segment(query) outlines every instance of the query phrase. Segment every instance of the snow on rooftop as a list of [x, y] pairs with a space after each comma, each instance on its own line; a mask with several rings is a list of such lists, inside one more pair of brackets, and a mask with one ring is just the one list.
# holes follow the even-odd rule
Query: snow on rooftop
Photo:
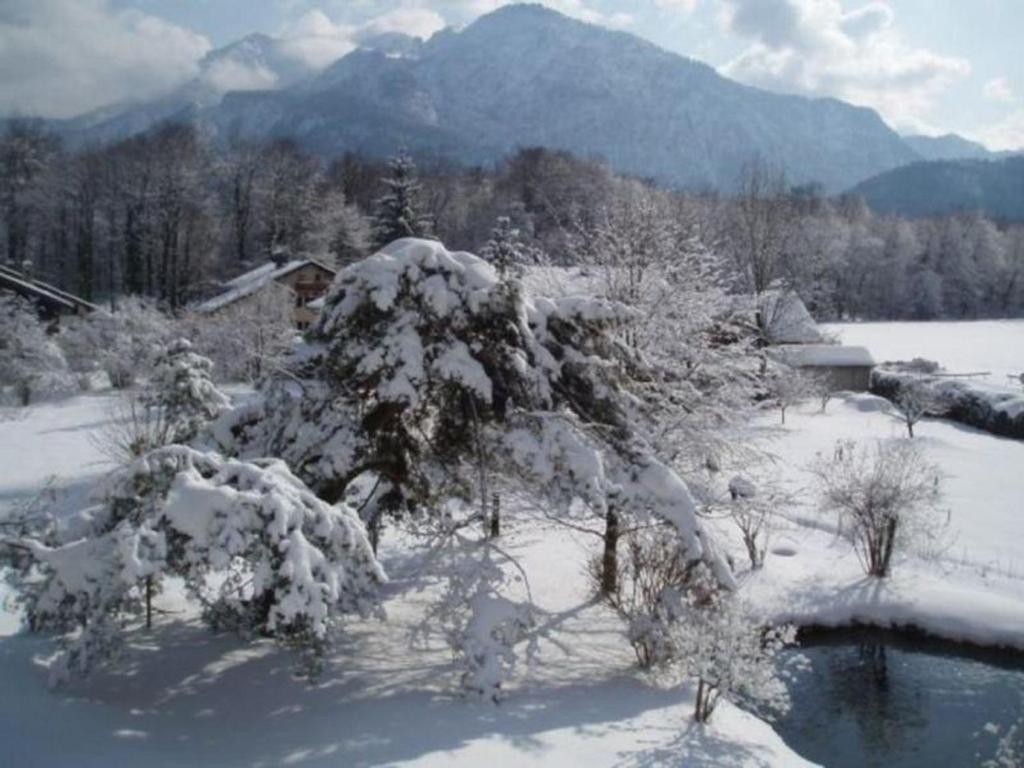
[[767, 334], [772, 341], [779, 344], [820, 344], [824, 339], [817, 325], [802, 300], [794, 293], [769, 292], [762, 296], [759, 307], [767, 326]]
[[319, 264], [311, 259], [300, 259], [289, 261], [281, 265], [274, 262], [269, 262], [240, 275], [224, 283], [228, 290], [203, 302], [195, 308], [199, 313], [209, 313], [214, 312], [246, 296], [253, 294], [268, 284], [298, 269], [310, 264]]
[[787, 364], [797, 367], [873, 367], [876, 363], [866, 347], [823, 344], [799, 344], [797, 345], [778, 347], [773, 350], [773, 354]]

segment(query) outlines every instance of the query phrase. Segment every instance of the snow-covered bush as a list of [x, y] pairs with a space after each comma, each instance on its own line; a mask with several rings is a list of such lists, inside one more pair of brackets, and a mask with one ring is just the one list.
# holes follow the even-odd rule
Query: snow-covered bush
[[774, 513], [785, 501], [784, 494], [770, 482], [759, 488], [745, 476], [734, 476], [729, 483], [729, 514], [740, 532], [753, 570], [763, 567], [773, 526]]
[[213, 625], [275, 638], [302, 651], [308, 670], [313, 672], [345, 612], [365, 615], [376, 610], [375, 589], [386, 577], [372, 553], [358, 515], [345, 505], [330, 506], [316, 497], [279, 461], [244, 462], [171, 445], [144, 456], [112, 477], [95, 505], [61, 522], [50, 518], [2, 539], [4, 549], [20, 553], [16, 585], [30, 628], [60, 632], [61, 653], [51, 668], [55, 682], [74, 671], [83, 672], [121, 650], [125, 630], [143, 618], [153, 583], [170, 576], [182, 578], [190, 594], [202, 603], [205, 619]]
[[[441, 598], [428, 612], [426, 631], [440, 630], [452, 652], [460, 688], [466, 695], [497, 702], [504, 696], [506, 683], [514, 676], [517, 660], [516, 646], [527, 639], [528, 632], [534, 624], [534, 610], [528, 598], [529, 592], [518, 564], [487, 541], [475, 541], [453, 532], [443, 550], [435, 554], [435, 569], [445, 580], [446, 588]], [[517, 589], [522, 593], [518, 598], [514, 593]]]
[[42, 396], [67, 394], [75, 390], [75, 384], [61, 350], [47, 333], [30, 302], [16, 295], [4, 293], [0, 295], [0, 399], [7, 393], [9, 398], [21, 405], [28, 405], [35, 398]]
[[[673, 623], [678, 620], [678, 595], [703, 585], [693, 583], [699, 563], [691, 560], [674, 529], [661, 525], [649, 525], [629, 531], [623, 538], [624, 551], [617, 564], [619, 571], [614, 590], [608, 597], [610, 603], [627, 623], [627, 635], [641, 668], [646, 669], [669, 663], [677, 656], [677, 649], [673, 639]], [[603, 571], [600, 561], [592, 561], [590, 574], [597, 591], [601, 591]]]
[[146, 407], [159, 413], [159, 417], [168, 430], [169, 443], [187, 443], [193, 440], [204, 427], [229, 407], [229, 399], [213, 384], [212, 375], [213, 364], [209, 359], [194, 352], [188, 340], [180, 338], [167, 343], [156, 358], [153, 376], [147, 386], [143, 398]]
[[780, 410], [781, 424], [786, 425], [786, 413], [789, 408], [811, 398], [820, 398], [821, 383], [813, 377], [798, 369], [780, 364], [772, 366], [769, 370], [765, 381], [768, 399], [769, 403]]
[[140, 298], [129, 297], [122, 300], [119, 309], [114, 313], [98, 310], [85, 317], [70, 320], [58, 338], [70, 361], [75, 374], [87, 374], [95, 370], [102, 370], [109, 379], [111, 386], [120, 389], [128, 388], [149, 375], [158, 352], [174, 335], [172, 321], [157, 309], [152, 303]]
[[769, 714], [786, 712], [789, 705], [789, 695], [776, 664], [776, 655], [795, 640], [796, 630], [793, 626], [763, 627], [751, 617], [750, 609], [736, 594], [715, 590], [692, 590], [679, 596], [678, 618], [672, 625], [672, 639], [676, 649], [674, 665], [678, 671], [697, 682], [695, 718], [699, 723], [707, 722], [720, 698], [738, 698], [766, 707]]
[[1020, 439], [1024, 439], [1024, 395], [989, 385], [983, 382], [926, 375], [911, 375], [888, 369], [877, 369], [872, 373], [871, 391], [894, 402], [900, 399], [904, 391], [909, 388], [922, 388], [926, 390], [931, 407], [926, 409], [931, 413], [985, 430], [998, 435]]
[[847, 440], [838, 442], [832, 457], [819, 454], [810, 469], [818, 480], [823, 508], [838, 513], [841, 532], [851, 541], [867, 574], [882, 577], [889, 575], [896, 550], [931, 542], [933, 550], [944, 530], [941, 502], [941, 476], [938, 468], [926, 461], [922, 450], [912, 441], [890, 440], [861, 444]]
[[295, 296], [287, 287], [276, 283], [272, 283], [245, 299], [225, 307], [213, 315], [194, 315], [186, 321], [189, 335], [199, 352], [214, 361], [217, 380], [256, 382], [267, 372], [280, 365], [285, 353], [296, 336], [293, 317]]

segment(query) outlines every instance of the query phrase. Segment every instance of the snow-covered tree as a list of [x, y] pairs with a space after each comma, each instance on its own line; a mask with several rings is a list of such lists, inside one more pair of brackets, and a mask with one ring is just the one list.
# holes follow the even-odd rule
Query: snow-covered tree
[[272, 282], [255, 293], [222, 309], [214, 315], [194, 315], [186, 321], [188, 336], [193, 339], [197, 350], [215, 363], [214, 372], [217, 380], [256, 382], [267, 372], [279, 366], [296, 335], [293, 316], [295, 297], [292, 291], [279, 283]]
[[813, 397], [819, 397], [820, 385], [816, 380], [799, 369], [780, 364], [771, 366], [768, 371], [765, 382], [767, 392], [768, 402], [780, 411], [781, 424], [786, 425], [786, 413], [789, 408], [799, 404]]
[[202, 428], [228, 408], [230, 401], [214, 384], [211, 377], [213, 365], [209, 359], [194, 352], [188, 339], [179, 338], [168, 343], [157, 357], [153, 376], [146, 389], [144, 400], [145, 406], [161, 413], [163, 423], [167, 425], [170, 442], [187, 444], [197, 436]]
[[412, 157], [403, 149], [399, 154], [389, 160], [388, 165], [390, 175], [382, 180], [388, 191], [375, 202], [373, 221], [373, 243], [376, 248], [381, 248], [398, 239], [409, 237], [430, 237], [433, 233], [432, 221], [421, 209], [421, 186], [417, 178], [416, 167]]
[[897, 550], [940, 540], [944, 529], [941, 503], [941, 475], [936, 467], [925, 460], [922, 450], [912, 441], [890, 440], [863, 445], [848, 440], [838, 442], [832, 457], [819, 454], [811, 470], [818, 479], [823, 507], [839, 514], [840, 531], [852, 542], [866, 574], [879, 577], [889, 576], [893, 556]]
[[702, 590], [693, 589], [678, 596], [677, 619], [672, 625], [672, 637], [677, 651], [673, 664], [677, 671], [697, 682], [695, 720], [706, 724], [721, 698], [741, 697], [746, 701], [765, 706], [771, 713], [784, 713], [789, 707], [788, 691], [776, 665], [777, 654], [795, 640], [796, 629], [789, 625], [763, 628], [752, 616], [750, 608], [738, 595], [711, 589]]
[[525, 265], [541, 263], [542, 256], [537, 249], [529, 247], [522, 241], [519, 229], [513, 226], [511, 217], [499, 215], [491, 232], [491, 236], [480, 251], [480, 256], [493, 266], [501, 279], [521, 276]]
[[636, 398], [629, 393], [633, 378], [641, 375], [643, 362], [615, 339], [614, 329], [632, 315], [625, 307], [606, 300], [571, 297], [553, 299], [531, 295], [519, 280], [501, 281], [492, 267], [469, 253], [452, 253], [433, 241], [404, 239], [345, 269], [336, 280], [319, 320], [286, 369], [265, 384], [262, 399], [227, 415], [211, 430], [225, 448], [245, 455], [281, 457], [328, 502], [344, 498], [350, 484], [369, 471], [389, 485], [387, 503], [391, 512], [437, 519], [444, 502], [460, 498], [472, 521], [484, 521], [496, 478], [513, 478], [564, 516], [583, 506], [604, 516], [654, 515], [676, 527], [690, 559], [707, 561], [723, 584], [733, 585], [731, 571], [698, 521], [695, 501], [683, 481], [657, 454], [630, 417]]
[[151, 373], [156, 357], [163, 345], [171, 339], [174, 333], [173, 322], [150, 302], [136, 298], [122, 300], [117, 312], [96, 311], [87, 316], [69, 322], [58, 338], [76, 373], [85, 374], [97, 369], [106, 373], [112, 386], [119, 389], [131, 387], [141, 378], [146, 378]]
[[909, 438], [914, 438], [914, 427], [923, 418], [940, 410], [939, 400], [933, 394], [924, 382], [908, 381], [901, 384], [892, 400], [897, 416], [906, 426]]
[[0, 539], [0, 551], [17, 570], [14, 580], [30, 629], [57, 632], [62, 651], [50, 669], [55, 683], [73, 672], [84, 672], [121, 651], [126, 631], [148, 618], [153, 585], [168, 576], [182, 579], [191, 597], [201, 603], [204, 619], [214, 627], [236, 629], [245, 636], [264, 635], [301, 650], [306, 669], [313, 673], [345, 613], [367, 615], [378, 610], [374, 590], [386, 577], [375, 559], [355, 511], [344, 505], [330, 506], [316, 497], [279, 461], [242, 462], [176, 445], [149, 453], [116, 474], [103, 489], [97, 504], [59, 522], [49, 516]]
[[30, 302], [12, 294], [2, 293], [0, 297], [0, 395], [9, 388], [15, 400], [22, 405], [28, 405], [35, 398], [42, 395], [67, 394], [75, 388], [73, 379], [61, 350], [47, 333]]

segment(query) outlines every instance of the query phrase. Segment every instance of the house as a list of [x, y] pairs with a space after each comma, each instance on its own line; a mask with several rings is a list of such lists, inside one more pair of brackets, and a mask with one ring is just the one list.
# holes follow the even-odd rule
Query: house
[[269, 290], [271, 286], [285, 289], [293, 302], [293, 318], [296, 329], [306, 330], [316, 318], [319, 310], [316, 301], [326, 294], [336, 273], [333, 269], [313, 259], [300, 259], [288, 261], [278, 260], [265, 264], [224, 283], [223, 292], [199, 304], [195, 310], [201, 314], [216, 314], [247, 301], [253, 301], [257, 295]]
[[827, 381], [833, 391], [843, 390], [860, 392], [869, 390], [871, 381], [871, 372], [875, 365], [872, 355], [865, 347], [830, 344], [792, 344], [773, 348], [773, 355], [782, 362], [795, 368], [820, 376]]
[[8, 265], [0, 265], [0, 291], [11, 292], [31, 301], [36, 307], [42, 320], [55, 321], [64, 316], [70, 315], [83, 316], [97, 310], [97, 306], [50, 284], [36, 279], [26, 270], [17, 270]]
[[769, 354], [779, 361], [825, 380], [832, 391], [867, 391], [870, 387], [871, 373], [875, 363], [867, 348], [834, 344], [829, 344], [799, 296], [791, 292], [771, 292], [763, 295], [758, 310], [767, 337], [771, 344]]

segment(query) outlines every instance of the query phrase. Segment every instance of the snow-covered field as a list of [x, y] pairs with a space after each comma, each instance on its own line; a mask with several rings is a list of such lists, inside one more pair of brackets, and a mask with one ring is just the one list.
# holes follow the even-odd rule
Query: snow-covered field
[[[918, 425], [915, 438], [924, 449], [926, 458], [939, 466], [944, 476], [944, 505], [949, 511], [949, 525], [943, 547], [936, 552], [906, 555], [897, 563], [893, 575], [883, 583], [866, 578], [848, 543], [835, 536], [835, 522], [816, 511], [812, 479], [805, 469], [819, 451], [831, 456], [836, 439], [867, 440], [905, 435], [905, 428], [885, 410], [886, 402], [871, 395], [857, 395], [829, 404], [826, 415], [808, 403], [787, 416], [787, 425], [779, 426], [777, 415], [760, 419], [757, 426], [763, 444], [775, 455], [777, 467], [798, 500], [784, 512], [763, 570], [746, 578], [743, 588], [766, 615], [807, 623], [838, 625], [856, 620], [868, 623], [913, 625], [950, 639], [1024, 648], [1024, 508], [1021, 501], [1024, 490], [1024, 442], [1001, 438], [945, 420], [929, 419]], [[721, 534], [735, 536], [726, 524]]]
[[[198, 765], [235, 766], [477, 766], [564, 765], [623, 766], [700, 765], [714, 766], [805, 765], [764, 722], [723, 702], [707, 729], [693, 725], [691, 689], [659, 689], [637, 675], [620, 619], [590, 598], [583, 567], [596, 542], [579, 533], [512, 512], [503, 531], [504, 544], [522, 558], [542, 613], [537, 629], [538, 652], [532, 663], [521, 667], [516, 687], [500, 706], [471, 702], [453, 696], [449, 652], [437, 638], [417, 645], [410, 640], [429, 595], [418, 589], [414, 563], [391, 535], [384, 538], [383, 560], [393, 579], [386, 597], [387, 622], [351, 622], [347, 637], [319, 683], [311, 686], [292, 677], [294, 657], [267, 643], [244, 644], [230, 635], [214, 636], [183, 612], [164, 615], [152, 632], [137, 631], [124, 661], [56, 693], [47, 689], [43, 661], [51, 648], [46, 639], [20, 634], [7, 595], [0, 597], [0, 766]], [[764, 569], [740, 574], [742, 592], [766, 616], [806, 623], [839, 624], [857, 621], [914, 625], [949, 638], [1024, 647], [1024, 444], [937, 419], [919, 423], [916, 440], [943, 470], [950, 525], [945, 547], [936, 553], [902, 555], [886, 582], [867, 579], [849, 545], [835, 536], [834, 521], [817, 512], [808, 465], [818, 451], [831, 452], [836, 438], [871, 439], [902, 435], [903, 428], [876, 397], [861, 395], [831, 402], [825, 415], [811, 404], [789, 410], [785, 427], [772, 412], [755, 421], [751, 438], [773, 453], [776, 467], [797, 501], [781, 511]], [[108, 468], [95, 442], [110, 417], [110, 395], [89, 395], [41, 405], [0, 418], [0, 512], [33, 495], [54, 474], [70, 507], [82, 503], [89, 485]], [[1013, 370], [1023, 349], [1024, 323], [997, 323], [996, 356], [957, 341], [947, 353], [907, 340], [905, 324], [844, 325], [844, 341], [868, 345], [878, 359], [930, 356], [952, 369]], [[713, 523], [740, 567], [746, 557], [730, 521]]]
[[[348, 636], [318, 684], [311, 686], [292, 677], [295, 657], [269, 644], [244, 644], [231, 636], [215, 636], [183, 614], [164, 615], [152, 632], [137, 631], [122, 663], [60, 691], [48, 691], [42, 662], [52, 648], [46, 639], [17, 633], [9, 601], [0, 600], [0, 760], [2, 766], [328, 766], [538, 766], [542, 765], [653, 766], [681, 763], [698, 766], [805, 765], [764, 722], [724, 702], [707, 728], [692, 724], [693, 691], [687, 689], [659, 690], [638, 677], [617, 616], [589, 598], [584, 566], [594, 544], [581, 534], [509, 515], [503, 539], [524, 560], [543, 612], [537, 628], [538, 654], [506, 701], [497, 706], [454, 698], [449, 651], [436, 638], [424, 646], [411, 644], [411, 630], [418, 625], [426, 596], [417, 587], [409, 562], [384, 542], [383, 559], [393, 579], [385, 602], [388, 621], [352, 622]], [[72, 490], [68, 504], [80, 503], [86, 485], [105, 469], [91, 438], [109, 421], [109, 396], [95, 395], [34, 407], [20, 419], [0, 421], [0, 502], [4, 507], [26, 498], [53, 473]]]
[[904, 360], [920, 357], [936, 361], [951, 372], [960, 373], [989, 372], [987, 383], [1002, 386], [1013, 386], [1008, 377], [1024, 373], [1024, 319], [1013, 320], [844, 323], [823, 325], [823, 330], [838, 337], [843, 344], [866, 346], [878, 362]]

